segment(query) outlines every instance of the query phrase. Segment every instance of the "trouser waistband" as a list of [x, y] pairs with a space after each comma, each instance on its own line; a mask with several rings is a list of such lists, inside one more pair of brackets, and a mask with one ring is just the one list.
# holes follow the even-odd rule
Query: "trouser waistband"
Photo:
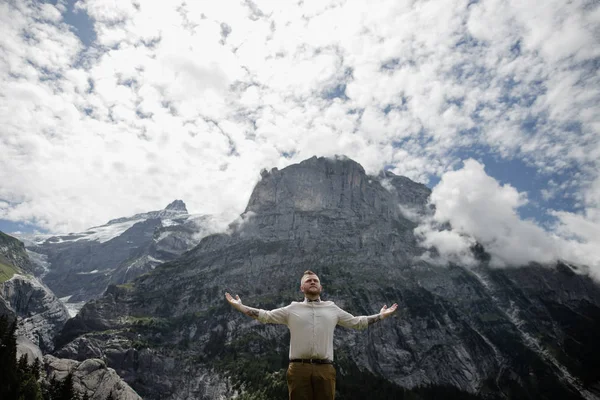
[[333, 364], [333, 361], [326, 359], [290, 359], [291, 364], [292, 363], [300, 363], [319, 364]]

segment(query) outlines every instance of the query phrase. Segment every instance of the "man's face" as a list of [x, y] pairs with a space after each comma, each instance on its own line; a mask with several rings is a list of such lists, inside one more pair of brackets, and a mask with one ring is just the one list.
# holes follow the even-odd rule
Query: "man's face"
[[307, 275], [304, 279], [303, 283], [301, 285], [301, 291], [306, 295], [318, 295], [321, 293], [322, 287], [319, 279], [317, 275]]

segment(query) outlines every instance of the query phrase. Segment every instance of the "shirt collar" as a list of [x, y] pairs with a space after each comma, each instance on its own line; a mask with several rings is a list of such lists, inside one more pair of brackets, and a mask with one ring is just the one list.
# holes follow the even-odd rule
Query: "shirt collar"
[[311, 300], [307, 298], [305, 298], [304, 301], [306, 303], [310, 303], [314, 302], [319, 303], [322, 301], [320, 300], [322, 299], [318, 298], [314, 300]]

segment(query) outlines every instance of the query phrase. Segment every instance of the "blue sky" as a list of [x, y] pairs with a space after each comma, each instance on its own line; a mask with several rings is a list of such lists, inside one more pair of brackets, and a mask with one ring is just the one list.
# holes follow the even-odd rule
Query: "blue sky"
[[[583, 1], [548, 0], [542, 8], [533, 0], [519, 2], [451, 0], [444, 2], [406, 1], [306, 1], [295, 4], [267, 1], [176, 2], [91, 0], [27, 1], [0, 4], [0, 21], [7, 31], [0, 40], [0, 137], [3, 154], [0, 167], [0, 231], [77, 232], [121, 216], [162, 208], [176, 198], [184, 199], [190, 212], [217, 214], [232, 219], [242, 212], [262, 168], [283, 167], [313, 156], [345, 155], [361, 163], [372, 175], [385, 168], [430, 186], [438, 212], [431, 221], [422, 221], [423, 241], [459, 254], [466, 239], [490, 242], [501, 260], [502, 244], [516, 246], [506, 235], [517, 237], [523, 248], [516, 263], [543, 253], [600, 266], [597, 234], [600, 230], [599, 113], [600, 6]], [[454, 226], [453, 237], [438, 236], [436, 226], [447, 222]]]
[[19, 232], [22, 233], [33, 233], [37, 231], [42, 232], [42, 230], [37, 225], [25, 222], [17, 222], [6, 220], [0, 220], [0, 231], [7, 233]]
[[[65, 6], [66, 10], [62, 14], [64, 22], [72, 27], [73, 31], [85, 46], [91, 46], [96, 38], [96, 34], [94, 30], [93, 23], [89, 18], [87, 12], [83, 9], [76, 9], [75, 4], [78, 0], [68, 0]], [[57, 2], [50, 2], [56, 6]]]

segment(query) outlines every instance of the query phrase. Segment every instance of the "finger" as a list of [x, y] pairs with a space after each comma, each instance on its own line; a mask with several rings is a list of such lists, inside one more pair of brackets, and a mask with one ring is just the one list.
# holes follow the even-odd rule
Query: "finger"
[[239, 295], [236, 295], [236, 300], [238, 300], [239, 302], [240, 298]]

